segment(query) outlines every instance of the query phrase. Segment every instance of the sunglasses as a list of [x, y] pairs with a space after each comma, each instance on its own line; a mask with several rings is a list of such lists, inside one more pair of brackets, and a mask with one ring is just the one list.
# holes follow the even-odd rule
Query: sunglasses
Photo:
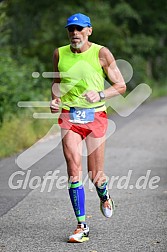
[[76, 28], [77, 31], [82, 31], [84, 27], [76, 25], [75, 26], [71, 26], [67, 27], [68, 31], [70, 32], [74, 32]]

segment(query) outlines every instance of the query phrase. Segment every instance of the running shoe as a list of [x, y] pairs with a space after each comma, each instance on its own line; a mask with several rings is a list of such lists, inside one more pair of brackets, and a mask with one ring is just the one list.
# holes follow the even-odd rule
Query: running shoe
[[69, 238], [68, 242], [73, 243], [81, 243], [89, 240], [89, 226], [88, 228], [87, 224], [83, 223], [79, 224], [78, 223], [76, 230], [75, 230], [73, 235], [69, 236]]
[[101, 198], [100, 203], [100, 209], [102, 213], [106, 218], [110, 218], [112, 216], [115, 209], [115, 205], [113, 200], [111, 199], [110, 195], [107, 195], [107, 199], [104, 200], [104, 202]]

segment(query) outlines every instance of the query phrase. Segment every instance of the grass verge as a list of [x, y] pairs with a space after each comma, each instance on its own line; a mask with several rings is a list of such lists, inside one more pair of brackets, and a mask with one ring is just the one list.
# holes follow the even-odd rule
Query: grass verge
[[3, 158], [22, 151], [23, 150], [29, 147], [44, 136], [45, 136], [50, 129], [56, 121], [55, 120], [57, 119], [35, 119], [29, 116], [30, 115], [24, 115], [22, 114], [16, 117], [13, 116], [10, 120], [8, 119], [4, 120], [4, 121], [1, 127], [0, 134], [0, 158]]

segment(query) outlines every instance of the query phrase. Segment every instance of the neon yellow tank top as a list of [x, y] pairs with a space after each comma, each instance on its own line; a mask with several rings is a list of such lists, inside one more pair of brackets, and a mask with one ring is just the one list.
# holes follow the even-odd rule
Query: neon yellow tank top
[[70, 107], [90, 108], [95, 107], [100, 107], [95, 110], [100, 111], [105, 110], [104, 101], [94, 103], [90, 103], [84, 98], [83, 94], [91, 90], [99, 91], [104, 90], [104, 86], [105, 74], [100, 64], [99, 59], [99, 51], [102, 47], [102, 46], [92, 43], [91, 47], [87, 50], [85, 52], [76, 54], [72, 52], [69, 45], [63, 46], [58, 48], [59, 54], [59, 58], [58, 69], [60, 73], [61, 83], [60, 81], [60, 86], [61, 100], [64, 108], [69, 110]]

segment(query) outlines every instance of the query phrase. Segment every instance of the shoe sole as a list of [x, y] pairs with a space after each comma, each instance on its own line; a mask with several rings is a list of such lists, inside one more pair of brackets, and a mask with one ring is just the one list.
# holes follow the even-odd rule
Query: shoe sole
[[82, 237], [82, 239], [78, 240], [74, 238], [71, 238], [69, 241], [68, 239], [68, 243], [81, 243], [89, 240], [89, 237]]

